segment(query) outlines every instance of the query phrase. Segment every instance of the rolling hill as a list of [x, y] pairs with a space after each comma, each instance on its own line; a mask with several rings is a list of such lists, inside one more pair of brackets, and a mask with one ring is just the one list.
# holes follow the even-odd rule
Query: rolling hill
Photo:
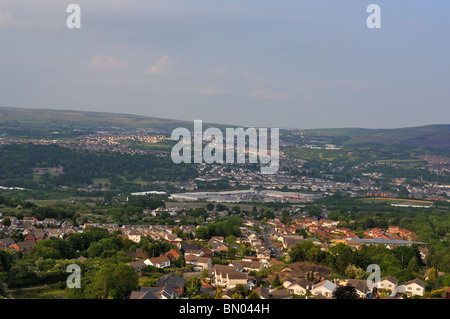
[[[6, 134], [24, 137], [40, 137], [51, 136], [55, 134], [62, 134], [67, 137], [83, 134], [106, 127], [114, 127], [127, 129], [148, 128], [167, 133], [178, 127], [185, 127], [192, 131], [193, 127], [193, 121], [183, 121], [136, 115], [101, 112], [44, 109], [0, 107], [0, 134]], [[445, 149], [450, 149], [450, 124], [442, 124], [440, 125], [430, 125], [415, 127], [388, 129], [345, 128], [327, 129], [293, 130], [302, 132], [305, 136], [326, 137], [337, 137], [345, 143], [361, 143], [370, 142], [386, 144], [394, 144]], [[204, 128], [212, 126], [223, 129], [227, 127], [236, 127], [231, 125], [204, 123]]]

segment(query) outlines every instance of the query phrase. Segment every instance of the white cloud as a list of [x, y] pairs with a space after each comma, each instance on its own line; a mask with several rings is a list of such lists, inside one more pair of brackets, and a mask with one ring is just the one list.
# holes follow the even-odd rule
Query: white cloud
[[20, 20], [15, 17], [12, 13], [0, 11], [0, 27], [30, 27], [34, 25], [34, 23], [29, 20]]
[[97, 54], [89, 61], [88, 66], [89, 69], [98, 70], [122, 70], [127, 68], [128, 64], [124, 61], [118, 59], [109, 55], [103, 55]]
[[216, 87], [206, 87], [201, 90], [201, 95], [207, 95], [212, 96], [221, 95], [225, 95], [231, 93], [231, 91], [227, 89], [224, 89]]
[[169, 72], [172, 68], [174, 63], [171, 57], [167, 55], [164, 55], [151, 66], [147, 69], [147, 73], [154, 74], [163, 74]]

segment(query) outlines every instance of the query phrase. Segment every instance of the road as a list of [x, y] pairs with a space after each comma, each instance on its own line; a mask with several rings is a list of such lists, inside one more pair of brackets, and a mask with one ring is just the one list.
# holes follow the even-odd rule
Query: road
[[271, 251], [275, 258], [279, 258], [283, 256], [283, 254], [279, 248], [272, 242], [271, 237], [274, 232], [274, 231], [273, 227], [268, 226], [264, 226], [264, 232], [263, 236], [265, 244], [269, 249]]

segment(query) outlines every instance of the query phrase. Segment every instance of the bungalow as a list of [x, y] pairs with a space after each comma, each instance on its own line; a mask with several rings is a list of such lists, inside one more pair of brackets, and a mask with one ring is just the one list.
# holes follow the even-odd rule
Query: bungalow
[[166, 256], [163, 255], [163, 256], [151, 258], [146, 259], [144, 262], [147, 265], [153, 266], [159, 268], [165, 268], [170, 266], [170, 259]]
[[314, 285], [311, 291], [312, 294], [318, 296], [316, 295], [321, 295], [328, 298], [332, 298], [333, 291], [335, 290], [336, 286], [337, 285], [333, 283], [328, 280], [324, 280]]

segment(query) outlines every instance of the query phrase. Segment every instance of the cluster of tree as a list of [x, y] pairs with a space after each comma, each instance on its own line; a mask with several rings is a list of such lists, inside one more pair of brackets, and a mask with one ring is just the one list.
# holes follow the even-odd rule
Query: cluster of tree
[[220, 236], [227, 237], [231, 235], [238, 237], [241, 235], [240, 226], [242, 226], [242, 219], [237, 216], [233, 216], [229, 217], [223, 218], [210, 223], [206, 226], [201, 226], [197, 228], [195, 232], [195, 236], [199, 239], [207, 240], [214, 236]]
[[[146, 182], [163, 180], [172, 181], [185, 181], [197, 177], [197, 172], [193, 166], [188, 164], [176, 164], [168, 157], [160, 157], [153, 155], [137, 155], [123, 154], [116, 152], [93, 152], [67, 149], [52, 145], [13, 144], [3, 146], [0, 155], [0, 180], [5, 184], [28, 181], [26, 186], [37, 190], [41, 185], [33, 180], [33, 167], [57, 167], [61, 164], [64, 168], [64, 173], [59, 175], [46, 175], [41, 178], [40, 183], [54, 186], [63, 185], [68, 186], [93, 184], [93, 178], [108, 178], [111, 182], [108, 186], [114, 190], [121, 185], [139, 178]], [[21, 184], [11, 186], [25, 186]]]
[[315, 245], [309, 241], [303, 241], [293, 246], [288, 255], [291, 261], [307, 261], [330, 267], [339, 274], [353, 278], [360, 279], [368, 274], [365, 271], [370, 264], [375, 264], [379, 265], [383, 276], [392, 275], [400, 281], [408, 281], [417, 278], [422, 278], [423, 274], [420, 270], [425, 264], [421, 258], [417, 245], [407, 246], [399, 246], [389, 250], [385, 245], [364, 245], [358, 250], [353, 251], [350, 247], [344, 244], [340, 244], [330, 247], [328, 251], [322, 251], [319, 246]]
[[80, 288], [76, 288], [70, 289], [67, 295], [67, 299], [123, 299], [130, 294], [133, 290], [137, 290], [139, 286], [137, 274], [131, 266], [126, 265], [127, 258], [116, 256], [116, 258], [102, 259], [97, 258], [86, 261], [80, 265], [82, 270], [81, 275], [81, 283]]

